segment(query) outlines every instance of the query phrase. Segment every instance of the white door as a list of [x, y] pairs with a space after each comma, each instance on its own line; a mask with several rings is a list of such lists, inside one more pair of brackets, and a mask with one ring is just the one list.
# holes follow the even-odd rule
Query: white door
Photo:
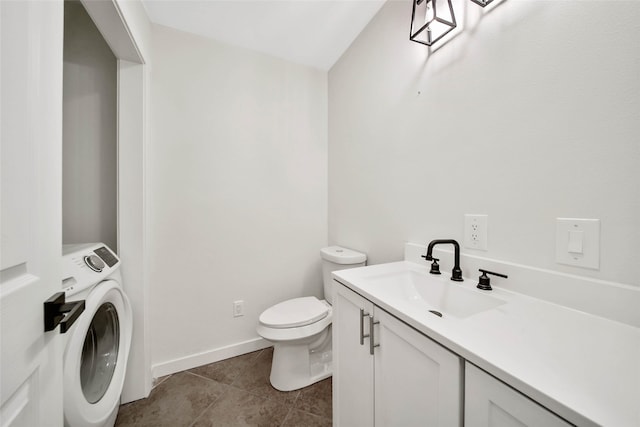
[[370, 353], [369, 336], [369, 316], [373, 314], [373, 304], [340, 284], [334, 281], [332, 334], [333, 342], [333, 424], [338, 427], [371, 427], [374, 423], [374, 396], [373, 357]]
[[389, 426], [420, 427], [425, 426], [454, 427], [462, 425], [462, 359], [458, 356], [377, 307], [374, 310], [374, 319], [379, 322], [374, 328], [375, 350], [375, 423], [377, 427]]
[[0, 170], [1, 183], [0, 204], [1, 225], [0, 254], [0, 303], [1, 307], [0, 330], [0, 426], [59, 426], [63, 424], [62, 401], [62, 343], [59, 329], [44, 333], [43, 302], [61, 288], [61, 183], [63, 3], [59, 1], [0, 1], [0, 41], [1, 45]]

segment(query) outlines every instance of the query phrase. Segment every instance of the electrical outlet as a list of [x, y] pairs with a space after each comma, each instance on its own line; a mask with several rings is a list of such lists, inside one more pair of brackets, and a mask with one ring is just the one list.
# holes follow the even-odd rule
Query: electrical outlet
[[235, 317], [239, 317], [244, 315], [244, 301], [242, 300], [237, 300], [239, 301], [234, 301], [233, 306], [233, 316]]
[[467, 248], [488, 251], [487, 237], [488, 219], [488, 215], [479, 215], [465, 214], [465, 222], [464, 245]]

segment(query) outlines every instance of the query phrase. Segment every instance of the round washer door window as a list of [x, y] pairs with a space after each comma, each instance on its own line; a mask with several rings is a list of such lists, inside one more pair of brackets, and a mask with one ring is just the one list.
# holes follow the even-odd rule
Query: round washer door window
[[80, 375], [81, 385], [84, 396], [89, 403], [96, 403], [104, 396], [108, 389], [115, 370], [118, 355], [120, 335], [118, 315], [116, 308], [112, 303], [104, 303], [97, 310], [93, 318], [86, 335], [81, 356]]

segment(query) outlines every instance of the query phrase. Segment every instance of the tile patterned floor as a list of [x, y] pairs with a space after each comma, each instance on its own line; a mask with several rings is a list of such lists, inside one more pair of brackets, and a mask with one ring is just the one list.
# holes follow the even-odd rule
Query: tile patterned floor
[[331, 377], [304, 389], [290, 392], [280, 392], [271, 387], [269, 378], [273, 348], [269, 348], [178, 373], [162, 378], [151, 392], [149, 398], [121, 405], [115, 425], [119, 427], [137, 426], [169, 427], [248, 426], [317, 427], [332, 426]]

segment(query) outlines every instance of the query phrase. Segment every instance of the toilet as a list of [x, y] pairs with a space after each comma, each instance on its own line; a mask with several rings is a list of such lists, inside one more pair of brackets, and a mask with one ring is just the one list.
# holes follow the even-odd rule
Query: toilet
[[323, 283], [325, 300], [320, 300], [313, 296], [291, 299], [277, 304], [267, 309], [260, 315], [257, 331], [260, 336], [274, 344], [274, 349], [270, 379], [272, 386], [281, 391], [290, 391], [308, 386], [332, 375], [332, 346], [331, 333], [332, 311], [332, 271], [364, 266], [366, 261], [366, 255], [356, 251], [336, 246], [321, 249]]

